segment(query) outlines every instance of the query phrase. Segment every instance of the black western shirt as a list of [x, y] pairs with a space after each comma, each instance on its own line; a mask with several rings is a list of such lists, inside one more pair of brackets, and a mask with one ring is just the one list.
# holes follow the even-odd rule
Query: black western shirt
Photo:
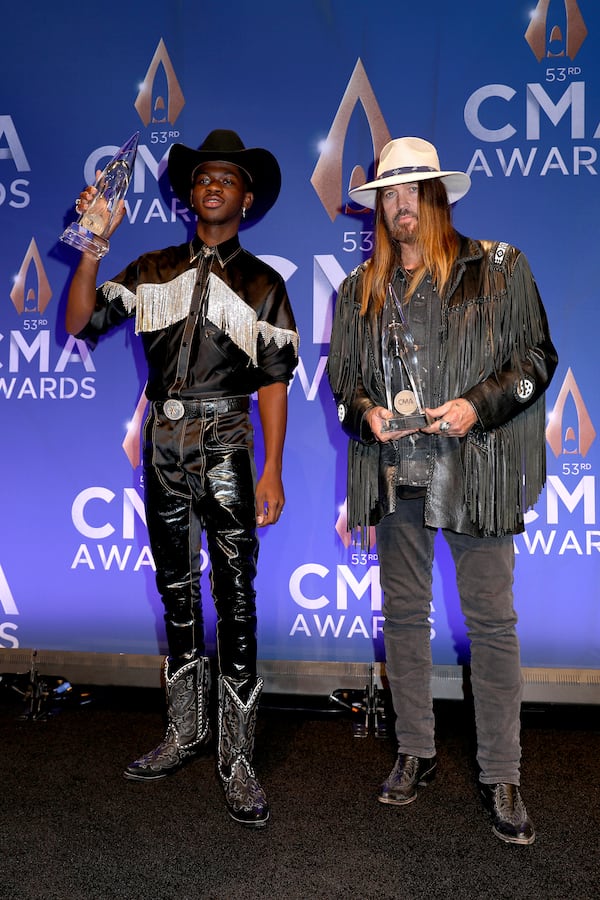
[[100, 336], [135, 316], [135, 331], [141, 336], [148, 365], [147, 397], [151, 400], [162, 400], [167, 398], [198, 399], [249, 395], [261, 387], [278, 382], [289, 383], [297, 363], [299, 337], [284, 281], [274, 269], [241, 247], [237, 236], [210, 249], [196, 235], [191, 242], [142, 255], [111, 280], [104, 282], [97, 290], [96, 307], [88, 325], [78, 336], [94, 348]]

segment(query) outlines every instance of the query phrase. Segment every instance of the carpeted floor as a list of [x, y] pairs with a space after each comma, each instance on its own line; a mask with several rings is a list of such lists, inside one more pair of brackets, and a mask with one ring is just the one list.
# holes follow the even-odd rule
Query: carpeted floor
[[391, 738], [354, 737], [352, 716], [332, 707], [326, 697], [299, 708], [300, 697], [283, 709], [285, 697], [264, 696], [259, 722], [255, 764], [273, 809], [269, 827], [258, 831], [241, 828], [227, 818], [211, 752], [172, 777], [151, 785], [126, 782], [121, 773], [126, 762], [154, 746], [162, 735], [161, 694], [155, 690], [92, 689], [89, 704], [64, 703], [60, 713], [40, 721], [18, 719], [24, 707], [5, 691], [0, 693], [0, 737], [2, 748], [2, 790], [0, 840], [0, 895], [7, 900], [193, 900], [211, 897], [215, 900], [399, 898], [403, 900], [516, 900], [595, 900], [600, 894], [600, 707], [532, 706], [523, 710], [523, 795], [537, 828], [537, 842], [529, 847], [510, 846], [495, 838], [477, 794], [470, 713], [467, 705], [456, 701], [436, 701], [439, 776], [410, 806], [400, 809], [377, 803], [377, 788], [395, 761]]

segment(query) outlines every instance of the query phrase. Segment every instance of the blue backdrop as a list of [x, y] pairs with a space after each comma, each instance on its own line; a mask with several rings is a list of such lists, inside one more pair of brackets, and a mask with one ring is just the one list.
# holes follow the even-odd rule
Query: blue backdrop
[[[390, 137], [418, 135], [436, 143], [443, 167], [470, 172], [474, 187], [454, 211], [457, 228], [470, 236], [510, 241], [527, 253], [547, 308], [561, 363], [548, 393], [548, 484], [522, 536], [517, 537], [516, 595], [524, 666], [600, 667], [599, 549], [596, 422], [600, 421], [597, 350], [600, 319], [597, 272], [600, 111], [600, 6], [593, 0], [515, 0], [482, 9], [479, 0], [417, 4], [353, 0], [294, 3], [229, 1], [226, 14], [218, 4], [147, 0], [142, 13], [134, 4], [75, 5], [58, 0], [39, 27], [37, 4], [14, 4], [0, 37], [4, 76], [0, 84], [0, 377], [1, 441], [0, 646], [151, 654], [165, 651], [161, 611], [144, 521], [142, 475], [138, 463], [145, 371], [138, 341], [127, 328], [106, 338], [92, 356], [63, 331], [65, 295], [78, 253], [58, 241], [80, 190], [136, 130], [141, 134], [135, 173], [127, 198], [127, 221], [114, 236], [100, 276], [111, 277], [140, 252], [184, 241], [194, 223], [173, 197], [163, 174], [172, 142], [196, 146], [214, 128], [234, 128], [248, 146], [267, 146], [281, 162], [283, 186], [279, 202], [263, 221], [242, 231], [242, 244], [275, 265], [286, 278], [301, 333], [300, 364], [289, 391], [290, 413], [285, 461], [286, 507], [279, 525], [262, 533], [258, 582], [259, 654], [263, 659], [361, 661], [382, 660], [381, 599], [376, 548], [365, 556], [351, 544], [344, 523], [346, 447], [324, 373], [335, 290], [344, 276], [370, 252], [371, 220], [347, 201], [347, 185], [372, 175], [374, 159]], [[436, 664], [462, 662], [466, 644], [449, 557], [442, 544], [436, 565], [432, 636]], [[205, 609], [209, 626], [215, 619], [206, 583]]]

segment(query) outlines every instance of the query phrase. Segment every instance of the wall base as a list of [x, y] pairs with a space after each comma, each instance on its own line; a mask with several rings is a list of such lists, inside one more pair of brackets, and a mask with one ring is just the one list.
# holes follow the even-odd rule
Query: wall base
[[[79, 651], [37, 650], [35, 654], [35, 664], [38, 674], [63, 678], [75, 685], [105, 685], [159, 688], [162, 656], [154, 655], [105, 653], [90, 653]], [[338, 689], [359, 690], [368, 686], [385, 686], [385, 666], [381, 663], [365, 663], [310, 661], [259, 660], [258, 668], [265, 681], [265, 692], [295, 695], [327, 695]], [[524, 701], [536, 702], [600, 704], [600, 669], [524, 668]], [[434, 697], [442, 699], [462, 699], [464, 672], [461, 666], [435, 665], [433, 680]], [[0, 673], [25, 673], [31, 670], [34, 650], [23, 648], [13, 649], [0, 649]]]

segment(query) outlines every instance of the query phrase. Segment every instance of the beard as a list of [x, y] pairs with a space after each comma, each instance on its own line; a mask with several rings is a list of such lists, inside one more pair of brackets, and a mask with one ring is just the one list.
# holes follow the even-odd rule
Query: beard
[[409, 222], [398, 223], [395, 219], [390, 230], [390, 235], [393, 241], [406, 244], [416, 244], [418, 240], [418, 220], [416, 216]]

